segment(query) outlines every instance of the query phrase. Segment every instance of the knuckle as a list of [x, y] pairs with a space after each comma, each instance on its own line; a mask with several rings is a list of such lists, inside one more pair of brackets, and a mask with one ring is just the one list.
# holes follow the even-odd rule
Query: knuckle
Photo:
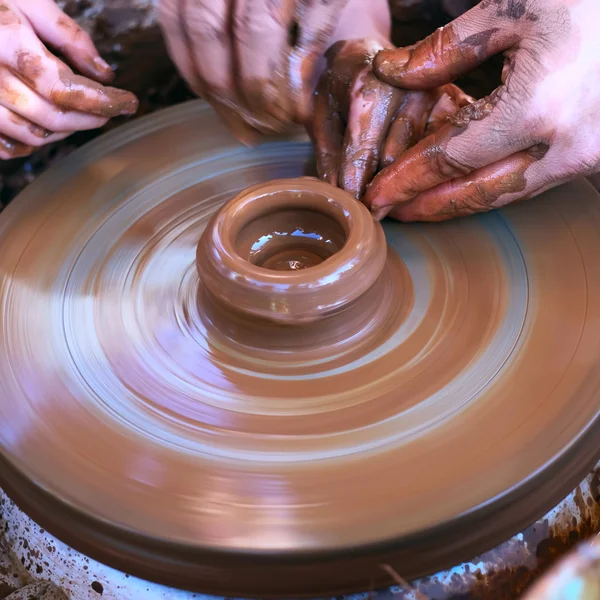
[[221, 3], [210, 0], [199, 0], [193, 4], [193, 7], [185, 17], [190, 25], [189, 30], [197, 40], [205, 42], [223, 42], [228, 36], [228, 26], [226, 13]]
[[16, 158], [25, 157], [31, 155], [35, 149], [24, 145], [19, 145], [19, 149], [14, 149], [8, 150], [4, 149], [0, 149], [0, 160], [10, 160]]
[[40, 42], [36, 39], [32, 41], [28, 41], [28, 36], [24, 36], [20, 41], [18, 48], [15, 53], [15, 72], [26, 84], [37, 90], [38, 81], [44, 73], [44, 63], [43, 54], [39, 51]]
[[379, 162], [379, 158], [376, 152], [368, 148], [363, 150], [346, 154], [344, 158], [344, 167], [353, 169], [353, 170], [362, 172], [366, 171], [368, 172], [375, 171]]
[[79, 45], [95, 47], [91, 37], [83, 28], [78, 26], [74, 32], [73, 37], [73, 41]]
[[467, 208], [477, 212], [482, 212], [491, 210], [495, 201], [499, 198], [497, 193], [491, 193], [484, 183], [473, 182], [470, 187], [470, 192], [465, 198], [464, 202], [465, 208]]
[[58, 105], [62, 104], [65, 96], [68, 92], [64, 85], [59, 79], [54, 79], [48, 83], [47, 89], [47, 93], [43, 94], [45, 97]]
[[494, 110], [498, 120], [503, 122], [509, 127], [514, 127], [516, 122], [519, 122], [523, 120], [523, 96], [512, 96], [509, 92], [499, 97], [494, 108]]
[[284, 28], [283, 24], [279, 23], [271, 17], [269, 13], [265, 14], [261, 11], [249, 10], [249, 8], [253, 8], [251, 4], [248, 5], [234, 11], [232, 18], [233, 31], [237, 39], [243, 40], [247, 40], [254, 37], [258, 34], [264, 33], [267, 34], [275, 28], [280, 29]]
[[70, 17], [62, 13], [57, 22], [58, 26], [65, 32], [68, 38], [72, 42], [79, 42], [86, 35], [83, 29]]
[[28, 123], [26, 134], [26, 139], [21, 140], [31, 146], [37, 147], [41, 147], [47, 144], [53, 135], [53, 132], [47, 130], [32, 123]]
[[167, 27], [172, 30], [174, 25], [179, 20], [179, 3], [175, 0], [159, 0], [157, 8], [157, 13], [158, 19], [162, 25]]
[[455, 151], [448, 148], [444, 148], [436, 147], [431, 154], [432, 168], [446, 179], [452, 179], [466, 175], [473, 169], [465, 160], [461, 153]]
[[465, 53], [465, 49], [463, 45], [459, 43], [459, 37], [457, 33], [455, 24], [451, 23], [434, 31], [426, 40], [424, 48], [434, 64], [447, 68], [453, 67], [456, 62], [468, 58]]

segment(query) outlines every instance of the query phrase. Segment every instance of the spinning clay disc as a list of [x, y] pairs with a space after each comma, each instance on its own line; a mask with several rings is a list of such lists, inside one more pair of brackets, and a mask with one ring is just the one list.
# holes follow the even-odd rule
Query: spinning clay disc
[[384, 223], [388, 254], [380, 277], [359, 302], [317, 323], [291, 327], [230, 312], [203, 288], [196, 267], [196, 249], [207, 223], [219, 207], [249, 185], [310, 174], [311, 146], [302, 137], [273, 141], [251, 150], [237, 144], [206, 105], [198, 102], [176, 107], [125, 126], [78, 151], [35, 182], [0, 215], [0, 484], [40, 524], [84, 553], [133, 574], [178, 587], [238, 596], [295, 596], [365, 589], [388, 582], [387, 564], [405, 579], [446, 567], [495, 545], [544, 513], [574, 487], [599, 455], [600, 324], [600, 198], [585, 182], [574, 182], [535, 200], [481, 216], [434, 225]]

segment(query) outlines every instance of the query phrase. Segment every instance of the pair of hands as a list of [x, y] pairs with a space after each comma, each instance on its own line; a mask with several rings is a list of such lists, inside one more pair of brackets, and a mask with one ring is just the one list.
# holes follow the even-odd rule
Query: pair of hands
[[192, 90], [211, 104], [239, 139], [251, 145], [259, 136], [283, 131], [293, 123], [303, 123], [310, 118], [314, 79], [324, 52], [330, 44], [342, 14], [351, 11], [365, 0], [161, 0], [158, 6], [160, 21], [171, 57]]
[[[412, 48], [392, 49], [389, 40], [389, 9], [386, 1], [346, 0], [316, 1], [217, 0], [162, 0], [162, 21], [172, 56], [189, 83], [212, 102], [242, 140], [252, 141], [252, 134], [280, 131], [292, 122], [306, 122], [315, 143], [320, 176], [362, 199], [378, 219], [388, 215], [404, 221], [439, 220], [488, 210], [534, 195], [574, 177], [600, 170], [600, 123], [595, 116], [600, 97], [596, 82], [600, 64], [600, 38], [594, 30], [600, 17], [600, 5], [594, 0], [482, 0], [473, 8]], [[499, 52], [505, 52], [506, 62], [500, 87], [488, 97], [474, 102], [451, 82]], [[312, 109], [307, 95], [322, 72]]]
[[[600, 14], [600, 5], [594, 0], [482, 0], [478, 5], [413, 47], [364, 53], [363, 72], [338, 93], [330, 93], [343, 70], [334, 57], [325, 80], [317, 92], [313, 131], [321, 175], [361, 198], [379, 220], [388, 215], [402, 221], [437, 221], [490, 210], [533, 196], [577, 176], [588, 175], [600, 170], [600, 122], [596, 117], [600, 99], [597, 76], [600, 71], [600, 39], [595, 31]], [[489, 96], [475, 102], [446, 86], [501, 51], [506, 57], [500, 86]], [[445, 103], [446, 111], [426, 103], [414, 114], [401, 103], [409, 100], [380, 101], [401, 94], [408, 100], [416, 94], [441, 94], [445, 88], [454, 101]], [[379, 115], [372, 119], [364, 115], [375, 113], [365, 95], [379, 104]], [[412, 121], [410, 141], [396, 130], [409, 129], [406, 120]], [[383, 167], [366, 189], [363, 197], [364, 184], [378, 167]], [[396, 153], [387, 150], [400, 140], [400, 147]], [[365, 72], [369, 73], [369, 85], [361, 84], [365, 81]]]
[[[313, 109], [310, 92], [321, 72], [311, 125], [321, 176], [363, 199], [379, 219], [388, 214], [403, 221], [439, 220], [491, 209], [534, 195], [571, 178], [600, 171], [600, 124], [595, 113], [600, 100], [596, 79], [600, 64], [600, 38], [594, 30], [600, 16], [600, 5], [594, 0], [485, 0], [412, 48], [392, 49], [389, 41], [390, 13], [386, 0], [281, 0], [277, 2], [262, 0], [161, 0], [162, 23], [171, 52], [184, 76], [196, 91], [206, 94], [241, 138], [281, 130], [293, 122], [307, 122]], [[89, 37], [50, 0], [0, 1], [0, 159], [29, 154], [35, 146], [61, 139], [75, 131], [101, 127], [111, 117], [135, 112], [138, 103], [132, 94], [106, 86], [113, 74], [99, 56]], [[507, 56], [500, 87], [489, 97], [473, 102], [450, 82], [501, 51]], [[49, 52], [47, 47], [65, 57], [65, 63]], [[324, 66], [324, 50], [331, 46]], [[66, 62], [82, 74], [77, 76]]]
[[[129, 92], [106, 86], [112, 79], [112, 70], [101, 58], [88, 35], [71, 19], [64, 14], [52, 0], [0, 0], [0, 125], [0, 160], [29, 155], [35, 147], [62, 139], [76, 131], [102, 127], [111, 117], [134, 114], [137, 109], [137, 99]], [[66, 62], [59, 60], [48, 48], [64, 56]], [[67, 62], [82, 75], [75, 74]]]
[[[387, 166], [427, 133], [434, 131], [446, 117], [471, 100], [450, 84], [437, 90], [421, 92], [404, 92], [377, 80], [371, 68], [373, 58], [380, 49], [393, 47], [390, 42], [391, 17], [388, 0], [161, 0], [159, 7], [160, 20], [171, 56], [191, 88], [199, 95], [209, 101], [239, 139], [252, 144], [258, 135], [282, 131], [293, 123], [310, 124], [317, 151], [320, 175], [333, 184], [339, 183], [359, 199], [379, 166]], [[321, 76], [315, 102], [312, 97], [320, 72]], [[343, 141], [345, 129], [348, 139]]]
[[600, 170], [600, 123], [596, 117], [600, 94], [596, 81], [600, 66], [600, 41], [594, 28], [600, 15], [600, 6], [593, 0], [566, 1], [562, 0], [484, 0], [471, 10], [413, 47], [380, 53], [374, 61], [374, 70], [380, 80], [405, 88], [423, 90], [444, 84], [467, 72], [497, 53], [504, 52], [506, 57], [500, 86], [489, 96], [462, 108], [432, 135], [422, 140], [374, 178], [363, 199], [379, 219], [388, 214], [403, 221], [440, 220], [490, 210], [518, 200], [529, 198], [577, 176], [588, 175]]

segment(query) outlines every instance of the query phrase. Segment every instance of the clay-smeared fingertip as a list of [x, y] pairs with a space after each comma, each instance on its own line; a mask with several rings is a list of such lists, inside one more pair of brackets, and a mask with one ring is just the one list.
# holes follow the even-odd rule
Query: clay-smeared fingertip
[[92, 75], [90, 72], [90, 77], [96, 81], [102, 84], [107, 85], [112, 84], [115, 78], [115, 74], [113, 71], [109, 72], [103, 72], [95, 71]]
[[130, 116], [134, 115], [137, 111], [139, 107], [139, 101], [136, 96], [128, 92], [123, 98], [120, 103], [120, 116]]
[[330, 154], [325, 153], [322, 155], [317, 157], [316, 166], [317, 174], [319, 179], [334, 186], [338, 187], [339, 180], [338, 170], [336, 166], [335, 167], [336, 162]]
[[99, 56], [94, 56], [91, 61], [90, 61], [94, 71], [96, 79], [104, 83], [109, 83], [113, 81], [115, 74], [113, 69], [104, 59]]
[[77, 49], [71, 49], [69, 54], [73, 56], [72, 62], [83, 75], [97, 82], [104, 84], [110, 84], [114, 79], [115, 74], [112, 68], [100, 56], [93, 54], [89, 54], [82, 56], [77, 53]]
[[106, 74], [113, 74], [113, 70], [109, 64], [103, 59], [99, 55], [93, 58], [93, 62], [98, 72]]
[[376, 183], [379, 176], [380, 175], [376, 175], [374, 179], [367, 184], [364, 195], [362, 201], [371, 212], [382, 207], [386, 205], [386, 203], [383, 199], [378, 196]]
[[373, 68], [376, 76], [381, 80], [392, 85], [399, 81], [404, 73], [407, 64], [410, 58], [410, 51], [406, 49], [400, 49], [396, 50], [382, 50], [376, 55], [373, 64]]
[[34, 149], [33, 147], [14, 140], [10, 138], [0, 135], [0, 159], [7, 160], [17, 158], [22, 158], [28, 156], [33, 153]]
[[106, 73], [95, 71], [93, 75], [93, 78], [100, 83], [107, 85], [112, 83], [115, 78], [115, 73], [113, 72]]

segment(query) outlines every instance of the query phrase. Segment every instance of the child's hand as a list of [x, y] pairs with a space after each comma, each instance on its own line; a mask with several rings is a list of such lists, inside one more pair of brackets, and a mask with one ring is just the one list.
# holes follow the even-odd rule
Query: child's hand
[[[126, 91], [102, 85], [111, 81], [112, 71], [99, 55], [90, 38], [74, 21], [64, 14], [52, 0], [20, 0], [16, 2], [0, 0], [0, 160], [29, 155], [35, 147], [64, 138], [75, 131], [101, 127], [112, 117], [136, 113], [138, 102], [134, 95]], [[59, 53], [83, 76], [77, 75], [63, 62], [49, 52], [47, 48]]]

